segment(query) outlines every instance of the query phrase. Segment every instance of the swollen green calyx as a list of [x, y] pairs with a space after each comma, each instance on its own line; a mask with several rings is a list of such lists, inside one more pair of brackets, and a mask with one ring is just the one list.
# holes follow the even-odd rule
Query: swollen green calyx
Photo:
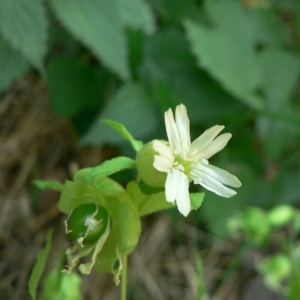
[[141, 148], [141, 150], [137, 153], [136, 162], [137, 167], [140, 178], [148, 185], [154, 187], [164, 187], [166, 180], [167, 174], [159, 171], [154, 168], [153, 164], [156, 153], [153, 148], [153, 142], [150, 142]]

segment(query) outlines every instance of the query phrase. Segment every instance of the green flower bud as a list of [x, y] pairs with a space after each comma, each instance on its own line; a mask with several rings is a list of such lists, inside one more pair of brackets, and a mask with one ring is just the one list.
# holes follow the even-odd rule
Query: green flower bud
[[148, 185], [154, 187], [164, 187], [166, 181], [167, 175], [167, 173], [156, 170], [153, 165], [154, 159], [154, 157], [156, 153], [153, 148], [153, 142], [150, 142], [143, 146], [137, 154], [136, 161], [137, 167], [139, 174], [140, 178]]

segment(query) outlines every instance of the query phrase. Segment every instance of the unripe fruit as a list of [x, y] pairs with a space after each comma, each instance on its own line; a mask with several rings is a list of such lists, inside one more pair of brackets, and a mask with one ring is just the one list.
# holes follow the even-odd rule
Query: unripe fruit
[[108, 220], [108, 213], [106, 209], [90, 202], [89, 204], [84, 204], [77, 207], [72, 211], [66, 223], [67, 227], [67, 234], [72, 241], [82, 244], [82, 242], [87, 243], [91, 243], [97, 241], [102, 236], [106, 229]]
[[148, 185], [154, 187], [164, 187], [166, 181], [167, 175], [167, 173], [156, 170], [153, 165], [154, 159], [154, 157], [157, 153], [154, 151], [153, 146], [153, 142], [150, 142], [141, 148], [139, 152], [137, 153], [136, 162], [140, 178]]

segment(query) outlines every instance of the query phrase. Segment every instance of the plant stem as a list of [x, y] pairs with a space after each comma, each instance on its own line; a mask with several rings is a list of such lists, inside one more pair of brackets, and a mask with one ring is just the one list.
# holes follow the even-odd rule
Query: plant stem
[[127, 286], [127, 255], [124, 255], [123, 258], [123, 267], [121, 279], [121, 300], [126, 300]]

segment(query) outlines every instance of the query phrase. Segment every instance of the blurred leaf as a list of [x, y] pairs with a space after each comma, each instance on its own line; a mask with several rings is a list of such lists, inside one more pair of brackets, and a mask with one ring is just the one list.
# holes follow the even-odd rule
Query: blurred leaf
[[239, 99], [253, 108], [260, 109], [264, 106], [261, 99], [255, 93], [259, 87], [262, 79], [261, 71], [257, 60], [252, 50], [244, 42], [236, 43], [236, 40], [228, 35], [225, 35], [222, 31], [206, 29], [199, 25], [186, 20], [185, 25], [188, 38], [191, 42], [192, 50], [197, 59], [199, 66], [204, 68], [224, 86], [229, 91]]
[[37, 299], [36, 298], [36, 290], [41, 276], [45, 268], [46, 262], [48, 257], [51, 250], [52, 240], [53, 229], [49, 229], [46, 239], [46, 244], [44, 249], [40, 251], [39, 255], [38, 253], [37, 261], [32, 271], [29, 281], [28, 285], [29, 289], [29, 292], [33, 300]]
[[241, 2], [232, 0], [221, 1], [211, 0], [205, 0], [205, 10], [214, 26], [219, 30], [223, 32], [224, 35], [228, 35], [251, 48], [258, 45], [259, 43], [263, 45], [278, 46], [283, 45], [286, 41], [286, 35], [283, 23], [280, 23], [279, 18], [273, 10], [259, 7], [252, 8], [247, 10], [242, 4]]
[[134, 29], [140, 29], [148, 33], [152, 33], [155, 29], [154, 16], [149, 4], [143, 0], [118, 0], [119, 4], [119, 9], [121, 16], [123, 22], [125, 26], [128, 26]]
[[2, 0], [0, 3], [0, 31], [8, 42], [27, 59], [30, 64], [43, 72], [43, 60], [47, 50], [47, 27], [48, 27], [46, 14], [41, 0], [13, 0], [15, 1], [7, 0]]
[[[246, 43], [252, 44], [256, 37], [253, 31], [253, 25], [251, 20], [250, 15], [242, 5], [242, 3], [237, 1], [231, 0], [222, 1], [212, 0], [205, 0], [205, 10], [214, 25], [221, 31], [223, 35], [228, 35], [235, 39], [239, 39], [239, 43], [245, 44]], [[226, 50], [223, 48], [222, 52]], [[220, 48], [217, 49], [220, 50]]]
[[[98, 119], [108, 119], [116, 121], [119, 123], [124, 124], [130, 133], [138, 139], [144, 137], [153, 132], [154, 132], [157, 126], [157, 118], [154, 105], [151, 100], [143, 86], [133, 83], [128, 83], [118, 90], [118, 91], [114, 98], [110, 100], [105, 108], [100, 114]], [[97, 121], [91, 128], [82, 139], [82, 144], [113, 143], [123, 144], [124, 139], [115, 133], [113, 129], [107, 127], [107, 125]]]
[[209, 191], [205, 191], [205, 200], [203, 203], [199, 212], [204, 220], [208, 222], [208, 226], [213, 234], [221, 238], [226, 238], [228, 234], [225, 224], [230, 217], [234, 216], [237, 212], [250, 205], [256, 205], [264, 207], [272, 205], [274, 200], [274, 196], [272, 193], [272, 186], [264, 181], [263, 176], [258, 173], [256, 173], [249, 167], [243, 164], [233, 168], [229, 163], [221, 164], [215, 164], [215, 165], [222, 168], [237, 176], [242, 183], [242, 186], [237, 191], [237, 195], [231, 198], [225, 199]]
[[269, 49], [271, 50], [266, 50], [259, 54], [258, 59], [263, 72], [263, 86], [268, 100], [269, 108], [274, 111], [282, 109], [282, 105], [285, 105], [287, 100], [296, 89], [300, 71], [300, 56], [282, 50], [274, 49]]
[[[263, 73], [263, 86], [266, 97], [269, 110], [280, 115], [284, 113], [294, 114], [289, 100], [293, 92], [297, 91], [296, 90], [300, 69], [300, 57], [288, 52], [281, 50], [264, 50], [258, 57]], [[295, 124], [290, 120], [281, 119], [270, 116], [259, 116], [257, 119], [257, 127], [258, 133], [262, 140], [265, 149], [269, 157], [274, 160], [278, 158], [283, 152], [289, 144], [292, 137], [294, 137], [299, 127], [299, 123]]]
[[44, 281], [44, 286], [42, 295], [41, 300], [56, 300], [60, 299], [71, 300], [79, 300], [83, 299], [81, 295], [80, 286], [81, 288], [81, 277], [75, 273], [67, 274], [61, 272], [60, 266], [51, 270], [51, 271], [47, 276]]
[[179, 24], [186, 18], [198, 20], [203, 16], [203, 12], [194, 0], [153, 0], [152, 2], [155, 10], [160, 18], [161, 22], [169, 24]]
[[129, 52], [129, 58], [130, 68], [132, 73], [132, 77], [136, 79], [138, 78], [139, 68], [144, 58], [143, 55], [143, 49], [146, 36], [144, 32], [140, 30], [136, 30], [129, 28], [126, 31], [127, 38], [128, 42]]
[[204, 278], [203, 265], [201, 257], [197, 250], [194, 250], [194, 258], [196, 263], [196, 267], [198, 282], [198, 300], [205, 300], [206, 289], [205, 287]]
[[123, 79], [127, 79], [130, 77], [127, 59], [127, 50], [123, 27], [119, 12], [118, 0], [104, 0], [100, 1], [90, 0], [50, 0], [50, 4], [61, 22], [67, 27], [69, 31], [91, 50], [105, 65], [117, 74]]
[[263, 274], [266, 285], [272, 289], [281, 291], [282, 287], [282, 282], [289, 274], [290, 276], [291, 269], [292, 267], [290, 257], [284, 254], [280, 253], [274, 255], [269, 257], [263, 261], [259, 263], [258, 267], [259, 271]]
[[277, 11], [271, 8], [268, 9], [264, 8], [257, 7], [248, 11], [251, 18], [254, 35], [253, 34], [254, 41], [252, 42], [260, 43], [261, 46], [280, 47], [286, 45], [288, 41], [288, 36], [286, 30], [285, 25], [278, 17]]
[[293, 204], [297, 205], [299, 203], [300, 187], [299, 183], [300, 181], [300, 171], [299, 158], [297, 155], [291, 164], [291, 165], [282, 166], [280, 171], [278, 175], [278, 179], [275, 183], [279, 188], [277, 195], [277, 199], [278, 203]]
[[[298, 255], [292, 258], [292, 267], [291, 276], [288, 284], [289, 288], [289, 292], [287, 298], [285, 299], [290, 300], [299, 300], [300, 294], [300, 257], [298, 252]], [[299, 252], [299, 248], [298, 246], [298, 250]]]
[[55, 114], [70, 117], [80, 114], [84, 110], [99, 108], [103, 91], [102, 89], [101, 82], [102, 77], [100, 69], [82, 64], [78, 60], [61, 57], [59, 58], [53, 59], [49, 68], [48, 79], [50, 102]]
[[7, 90], [14, 81], [20, 79], [29, 69], [29, 65], [28, 63], [19, 52], [15, 50], [0, 36], [0, 71], [1, 69], [0, 76], [0, 95], [3, 91]]
[[120, 135], [124, 138], [130, 142], [134, 149], [134, 150], [138, 151], [143, 147], [143, 143], [141, 141], [135, 140], [132, 136], [127, 130], [124, 125], [110, 120], [105, 120], [105, 119], [101, 121], [107, 124], [112, 128], [119, 132]]
[[89, 172], [83, 180], [83, 181], [87, 181], [97, 176], [102, 177], [106, 177], [112, 174], [120, 171], [126, 169], [135, 167], [135, 160], [129, 159], [131, 158], [125, 157], [120, 156], [118, 157], [104, 161], [102, 164], [93, 168], [90, 173]]
[[268, 212], [268, 220], [271, 225], [272, 226], [276, 227], [279, 226], [283, 226], [290, 222], [294, 215], [294, 211], [292, 207], [287, 205], [278, 205]]
[[64, 186], [63, 184], [55, 180], [34, 180], [33, 183], [35, 185], [40, 189], [42, 190], [49, 189], [53, 190], [62, 191], [62, 190]]
[[145, 53], [144, 55], [145, 59], [140, 72], [143, 78], [152, 88], [155, 97], [161, 106], [163, 111], [167, 109], [183, 102], [187, 107], [189, 113], [189, 117], [192, 122], [196, 122], [218, 120], [222, 117], [230, 115], [235, 115], [243, 109], [243, 105], [236, 101], [203, 71], [196, 66], [196, 60], [189, 51], [189, 44], [181, 32], [173, 29], [163, 30], [154, 35], [147, 37], [144, 48]]

